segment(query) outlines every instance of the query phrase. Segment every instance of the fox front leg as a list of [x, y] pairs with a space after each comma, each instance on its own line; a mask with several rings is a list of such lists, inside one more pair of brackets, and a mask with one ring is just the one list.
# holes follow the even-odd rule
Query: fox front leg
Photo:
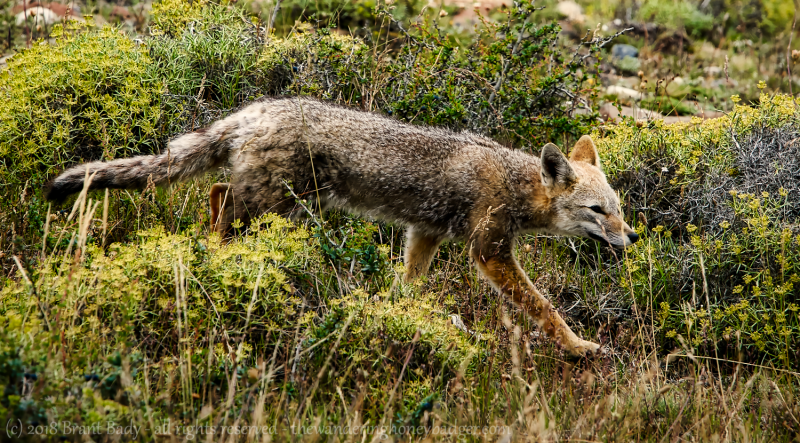
[[600, 349], [600, 345], [582, 339], [575, 334], [564, 321], [552, 305], [534, 286], [517, 262], [513, 254], [514, 241], [507, 238], [500, 238], [492, 239], [487, 236], [474, 242], [470, 252], [480, 271], [502, 295], [510, 298], [514, 303], [525, 311], [549, 337], [553, 338], [569, 353], [576, 356], [593, 355]]

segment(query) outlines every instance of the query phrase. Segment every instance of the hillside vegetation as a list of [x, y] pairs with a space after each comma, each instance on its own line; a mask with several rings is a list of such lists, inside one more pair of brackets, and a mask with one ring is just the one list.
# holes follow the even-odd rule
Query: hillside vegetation
[[[601, 95], [598, 67], [612, 37], [587, 36], [576, 48], [561, 41], [557, 24], [537, 24], [538, 12], [526, 1], [501, 10], [503, 20], [488, 18], [470, 36], [439, 29], [439, 11], [429, 10], [416, 21], [381, 6], [368, 10], [370, 33], [357, 36], [317, 22], [274, 27], [236, 6], [166, 0], [153, 6], [150, 37], [136, 40], [114, 28], [72, 21], [53, 27], [50, 42], [41, 41], [15, 55], [0, 73], [0, 388], [0, 436], [35, 441], [302, 441], [316, 439], [418, 441], [796, 441], [800, 415], [800, 120], [795, 99], [759, 84], [754, 100], [729, 97], [725, 116], [674, 123], [625, 119], [610, 125], [597, 118]], [[589, 240], [530, 235], [520, 239], [517, 253], [522, 267], [582, 337], [603, 343], [606, 353], [593, 359], [572, 360], [479, 276], [461, 243], [443, 244], [428, 277], [403, 285], [403, 227], [333, 212], [297, 223], [266, 213], [244, 235], [225, 245], [209, 229], [207, 193], [212, 182], [228, 180], [227, 170], [166, 189], [84, 192], [57, 208], [43, 200], [42, 186], [65, 166], [88, 160], [110, 159], [160, 151], [171, 137], [202, 127], [263, 95], [304, 95], [390, 115], [405, 121], [475, 131], [534, 154], [548, 140], [566, 149], [580, 134], [592, 133], [610, 183], [620, 192], [625, 218], [642, 239], [628, 250], [611, 250]]]

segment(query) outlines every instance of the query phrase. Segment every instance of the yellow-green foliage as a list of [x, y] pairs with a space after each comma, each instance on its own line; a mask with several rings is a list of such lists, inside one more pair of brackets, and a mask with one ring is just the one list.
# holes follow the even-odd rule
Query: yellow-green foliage
[[792, 18], [795, 14], [796, 2], [789, 0], [761, 0], [760, 3], [763, 13], [761, 19], [760, 28], [768, 34], [774, 34], [786, 31], [792, 25]]
[[[318, 30], [316, 34], [312, 33], [310, 25], [303, 25], [284, 38], [273, 38], [265, 48], [259, 60], [259, 66], [270, 75], [270, 84], [286, 83], [284, 79], [289, 78], [294, 70], [293, 93], [308, 95], [329, 100], [349, 100], [353, 98], [340, 96], [343, 92], [347, 92], [347, 86], [361, 88], [351, 78], [358, 74], [352, 69], [365, 67], [360, 65], [368, 58], [368, 46], [359, 39], [330, 32], [326, 29]], [[297, 65], [315, 65], [317, 69], [298, 70]], [[330, 80], [338, 81], [338, 88], [331, 89]]]
[[[36, 297], [30, 298], [25, 295], [30, 288], [23, 284], [5, 286], [0, 297], [6, 316], [24, 315], [25, 310], [39, 302], [57, 303], [65, 307], [61, 314], [72, 326], [64, 333], [69, 339], [94, 341], [100, 338], [110, 339], [121, 327], [157, 331], [164, 330], [162, 313], [183, 315], [189, 322], [210, 316], [210, 321], [215, 324], [231, 318], [229, 313], [247, 312], [257, 283], [258, 287], [252, 322], [269, 330], [297, 316], [300, 300], [292, 294], [296, 291], [287, 282], [286, 269], [313, 273], [320, 260], [310, 244], [308, 232], [302, 228], [296, 228], [280, 217], [270, 213], [259, 220], [264, 226], [245, 240], [207, 250], [205, 244], [186, 236], [168, 234], [159, 229], [142, 232], [135, 243], [111, 245], [107, 254], [97, 247], [88, 246], [81, 264], [73, 265], [70, 258], [54, 256], [43, 264], [36, 278]], [[39, 326], [42, 319], [28, 321], [28, 327]], [[211, 238], [208, 244], [219, 243], [219, 238]]]
[[[284, 331], [297, 330], [301, 337], [315, 337], [308, 344], [338, 335], [344, 319], [351, 316], [353, 320], [340, 351], [348, 365], [371, 362], [382, 358], [387, 346], [418, 347], [418, 355], [425, 359], [435, 356], [438, 363], [457, 367], [480, 353], [482, 349], [470, 343], [470, 338], [451, 324], [446, 313], [429, 297], [414, 297], [412, 293], [391, 302], [387, 291], [369, 295], [359, 288], [343, 296], [330, 288], [330, 271], [314, 237], [304, 227], [295, 226], [276, 214], [266, 214], [254, 222], [255, 232], [221, 247], [215, 234], [208, 239], [165, 233], [161, 228], [140, 232], [135, 242], [111, 245], [106, 252], [91, 244], [76, 263], [74, 254], [50, 256], [32, 276], [33, 287], [25, 280], [9, 281], [0, 292], [0, 324], [9, 329], [44, 339], [54, 321], [58, 321], [68, 345], [105, 353], [121, 348], [131, 347], [153, 358], [174, 352], [184, 343], [201, 343], [211, 330], [224, 331], [229, 336], [248, 331], [247, 339], [239, 344], [220, 339], [214, 349], [219, 363], [241, 364], [252, 355], [269, 355], [269, 348]], [[132, 337], [148, 336], [157, 340], [135, 341]], [[49, 314], [38, 315], [40, 306], [48, 306]], [[321, 363], [312, 358], [308, 364], [312, 366]], [[159, 343], [154, 349], [146, 343]], [[414, 339], [418, 329], [421, 337]]]
[[[689, 207], [692, 200], [685, 197], [706, 191], [705, 180], [731, 180], [724, 183], [735, 183], [742, 150], [751, 148], [745, 142], [752, 131], [778, 130], [797, 123], [798, 111], [791, 96], [762, 94], [759, 102], [753, 107], [736, 104], [732, 112], [721, 118], [666, 125], [659, 120], [641, 128], [631, 123], [608, 128], [610, 132], [596, 140], [610, 178], [628, 174], [661, 177], [651, 182], [658, 190], [651, 201], [637, 203], [642, 206], [655, 205], [665, 194], [668, 203], [685, 211], [700, 211], [680, 220], [672, 219], [678, 225], [644, 224], [632, 213], [642, 240], [627, 250], [618, 283], [632, 298], [653, 309], [654, 325], [664, 343], [676, 343], [681, 340], [696, 353], [733, 353], [744, 347], [765, 356], [775, 364], [797, 368], [794, 351], [800, 343], [800, 290], [800, 234], [793, 219], [787, 217], [787, 209], [796, 203], [782, 186], [773, 196], [765, 191], [758, 194], [742, 192], [733, 185], [720, 191], [725, 197], [699, 209]], [[654, 158], [662, 160], [671, 167], [652, 171]], [[728, 216], [715, 218], [717, 207], [726, 208]], [[644, 189], [623, 189], [622, 193], [642, 193]], [[711, 226], [708, 219], [717, 220]]]
[[161, 0], [153, 4], [151, 28], [156, 35], [162, 33], [170, 35], [178, 35], [182, 33], [188, 23], [201, 17], [203, 8], [208, 4], [207, 0], [197, 0], [193, 1], [183, 0]]
[[149, 58], [146, 51], [136, 45], [132, 40], [110, 27], [94, 30], [92, 25], [80, 26], [68, 24], [66, 29], [56, 26], [53, 33], [57, 36], [56, 43], [37, 42], [8, 61], [8, 67], [0, 73], [0, 156], [3, 160], [0, 170], [0, 181], [7, 183], [22, 183], [33, 174], [53, 172], [76, 160], [76, 153], [98, 157], [112, 158], [150, 150], [156, 135], [161, 114], [161, 82], [146, 75]]
[[[404, 343], [411, 343], [416, 333], [420, 333], [419, 342], [425, 349], [425, 355], [434, 355], [443, 361], [450, 359], [456, 367], [466, 359], [480, 355], [482, 351], [480, 347], [470, 343], [469, 338], [451, 323], [435, 297], [426, 295], [415, 297], [410, 293], [392, 300], [385, 294], [379, 294], [377, 298], [361, 291], [354, 291], [352, 295], [344, 297], [338, 301], [345, 311], [355, 313], [352, 329], [356, 336], [377, 336], [376, 331], [380, 330], [385, 334], [385, 338], [377, 338], [367, 345], [373, 348], [383, 348], [391, 342]], [[356, 362], [365, 361], [369, 356], [362, 351], [357, 351], [350, 356]]]
[[731, 133], [739, 137], [745, 136], [756, 128], [779, 128], [796, 121], [800, 115], [791, 97], [783, 94], [772, 95], [762, 94], [756, 107], [739, 105], [739, 96], [734, 96], [730, 99], [736, 104], [732, 112], [720, 118], [704, 120], [696, 116], [689, 122], [666, 124], [661, 120], [655, 120], [643, 128], [629, 120], [620, 125], [608, 126], [606, 135], [595, 134], [595, 141], [608, 174], [613, 177], [626, 171], [646, 169], [650, 166], [643, 163], [647, 156], [657, 152], [677, 165], [676, 176], [670, 184], [692, 184], [697, 177], [696, 173], [699, 166], [716, 167], [727, 167], [732, 163], [734, 144]]

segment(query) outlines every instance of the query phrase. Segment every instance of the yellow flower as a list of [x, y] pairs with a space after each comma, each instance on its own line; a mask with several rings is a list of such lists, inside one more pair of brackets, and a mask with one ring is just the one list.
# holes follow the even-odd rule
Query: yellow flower
[[778, 191], [781, 196], [786, 197], [788, 195], [788, 191], [785, 188], [781, 187]]
[[742, 285], [738, 285], [734, 287], [732, 292], [735, 294], [738, 294], [742, 292], [744, 288], [743, 287]]
[[763, 90], [767, 86], [765, 82], [762, 80], [758, 83], [757, 87], [761, 90]]
[[728, 221], [724, 221], [720, 223], [720, 227], [723, 229], [728, 229], [730, 227], [730, 223]]
[[730, 98], [733, 103], [735, 104], [742, 100], [741, 99], [737, 93], [736, 95], [732, 95]]
[[693, 233], [697, 228], [696, 226], [690, 223], [691, 224], [687, 224], [686, 228], [689, 233]]
[[673, 329], [666, 333], [666, 337], [669, 338], [674, 338], [677, 334], [675, 330]]
[[659, 225], [654, 228], [653, 229], [654, 232], [659, 233], [663, 231], [664, 227], [661, 225]]
[[726, 340], [730, 340], [732, 331], [732, 327], [728, 327], [724, 330], [723, 335]]

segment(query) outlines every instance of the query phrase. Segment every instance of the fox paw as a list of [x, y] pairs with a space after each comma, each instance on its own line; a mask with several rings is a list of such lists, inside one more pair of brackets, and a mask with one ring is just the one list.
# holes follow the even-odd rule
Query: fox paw
[[567, 347], [568, 353], [575, 357], [591, 357], [600, 354], [602, 351], [600, 345], [589, 341], [583, 340], [579, 340], [571, 346]]

